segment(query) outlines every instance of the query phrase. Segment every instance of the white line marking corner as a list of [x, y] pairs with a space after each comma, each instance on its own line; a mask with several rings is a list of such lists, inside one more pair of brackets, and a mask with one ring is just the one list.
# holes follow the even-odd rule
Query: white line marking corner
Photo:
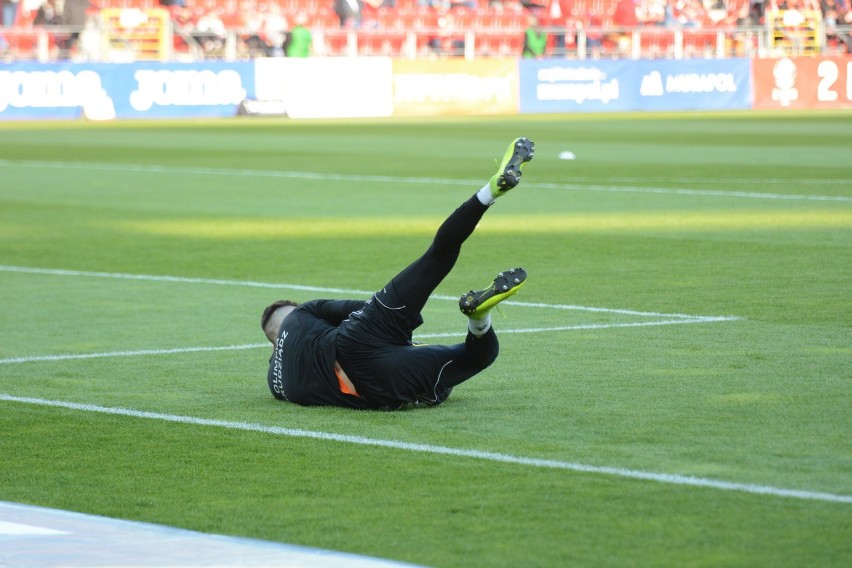
[[[538, 308], [554, 310], [569, 310], [622, 315], [634, 317], [655, 318], [650, 321], [595, 324], [583, 324], [521, 329], [501, 329], [502, 334], [523, 334], [618, 328], [632, 328], [684, 324], [727, 322], [742, 319], [735, 316], [707, 316], [676, 313], [648, 312], [624, 309], [514, 301], [510, 300], [504, 304], [527, 308]], [[73, 277], [88, 277], [175, 283], [254, 287], [369, 296], [370, 292], [355, 290], [262, 282], [156, 275], [100, 272], [0, 265], [0, 272], [4, 272]], [[157, 355], [251, 349], [263, 347], [267, 344], [244, 344], [223, 346], [194, 346], [179, 348], [124, 350], [108, 352], [25, 356], [0, 358], [0, 365], [50, 361], [79, 360], [100, 358]], [[463, 332], [421, 334], [414, 339], [430, 339], [463, 336]], [[457, 301], [455, 296], [433, 295], [431, 299]]]
[[500, 453], [379, 439], [365, 437], [247, 423], [159, 413], [122, 408], [18, 396], [0, 393], [0, 401], [62, 408], [139, 418], [160, 420], [177, 423], [216, 427], [300, 438], [304, 438], [424, 453], [485, 460], [531, 467], [568, 470], [581, 473], [600, 474], [660, 483], [799, 499], [835, 503], [852, 504], [852, 496], [821, 492], [780, 488], [771, 486], [731, 482], [674, 474], [659, 473], [615, 467], [597, 466], [565, 461], [525, 457]]

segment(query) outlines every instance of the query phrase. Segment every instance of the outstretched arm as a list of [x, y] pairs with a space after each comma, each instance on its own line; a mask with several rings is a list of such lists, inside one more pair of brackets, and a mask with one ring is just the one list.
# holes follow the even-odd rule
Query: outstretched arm
[[312, 303], [312, 310], [315, 314], [333, 325], [337, 326], [341, 324], [343, 320], [347, 319], [351, 313], [362, 309], [365, 304], [365, 300], [317, 300]]

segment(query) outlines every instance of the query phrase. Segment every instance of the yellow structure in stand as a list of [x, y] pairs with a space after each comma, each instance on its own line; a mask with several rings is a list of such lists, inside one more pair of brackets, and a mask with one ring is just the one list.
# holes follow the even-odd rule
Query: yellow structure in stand
[[824, 34], [822, 30], [822, 14], [818, 11], [792, 10], [774, 10], [767, 13], [766, 20], [769, 31], [769, 48], [775, 50], [784, 55], [818, 55], [821, 51]]
[[168, 11], [156, 8], [150, 9], [107, 8], [100, 11], [102, 34], [107, 60], [118, 61], [166, 61], [170, 59], [171, 49], [170, 17]]

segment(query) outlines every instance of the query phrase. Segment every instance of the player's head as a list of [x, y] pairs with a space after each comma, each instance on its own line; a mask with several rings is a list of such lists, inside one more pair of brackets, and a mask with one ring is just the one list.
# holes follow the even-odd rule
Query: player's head
[[284, 318], [292, 312], [299, 304], [289, 300], [278, 300], [265, 308], [261, 317], [261, 327], [264, 333], [273, 345], [277, 339], [277, 335]]

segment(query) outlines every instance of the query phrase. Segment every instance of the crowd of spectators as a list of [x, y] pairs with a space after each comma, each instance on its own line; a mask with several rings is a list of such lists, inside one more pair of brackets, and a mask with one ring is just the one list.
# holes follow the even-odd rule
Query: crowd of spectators
[[[412, 26], [419, 31], [434, 31], [422, 47], [435, 53], [458, 54], [464, 50], [464, 32], [469, 29], [482, 32], [502, 14], [517, 15], [510, 27], [498, 27], [501, 33], [513, 35], [517, 40], [510, 48], [525, 57], [544, 57], [550, 50], [562, 48], [576, 40], [578, 30], [583, 30], [587, 48], [593, 52], [609, 40], [617, 45], [626, 39], [628, 34], [604, 34], [602, 30], [643, 28], [698, 30], [708, 28], [761, 27], [769, 10], [819, 11], [824, 19], [827, 39], [848, 52], [852, 52], [852, 39], [837, 29], [852, 25], [851, 0], [0, 0], [3, 4], [2, 26], [84, 26], [87, 12], [90, 16], [102, 8], [136, 6], [142, 8], [163, 7], [169, 10], [176, 33], [176, 47], [179, 51], [193, 44], [210, 57], [223, 53], [229, 32], [239, 31], [241, 56], [307, 56], [314, 48], [312, 30], [323, 30], [326, 35], [344, 30], [382, 30], [390, 28], [402, 33]], [[74, 46], [77, 31], [65, 39], [66, 47]], [[0, 51], [7, 45], [0, 35]]]

